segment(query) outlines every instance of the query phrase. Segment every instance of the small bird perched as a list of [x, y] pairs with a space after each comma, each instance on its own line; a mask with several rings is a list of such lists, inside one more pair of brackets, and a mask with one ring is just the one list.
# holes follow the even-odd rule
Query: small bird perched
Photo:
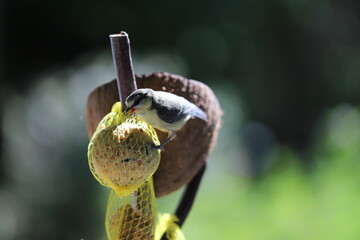
[[176, 137], [176, 131], [180, 130], [190, 118], [196, 117], [207, 121], [207, 115], [198, 107], [184, 98], [168, 92], [160, 91], [155, 91], [148, 88], [136, 90], [128, 96], [125, 102], [127, 107], [126, 112], [138, 116], [138, 117], [154, 127], [169, 134], [168, 138], [160, 145], [154, 148], [161, 149], [170, 141]]

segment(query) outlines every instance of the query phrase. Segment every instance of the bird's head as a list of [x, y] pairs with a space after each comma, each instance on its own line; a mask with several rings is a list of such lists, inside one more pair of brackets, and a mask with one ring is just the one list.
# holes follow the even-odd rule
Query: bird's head
[[147, 110], [151, 106], [153, 99], [153, 90], [146, 88], [142, 89], [140, 89], [136, 90], [127, 97], [125, 103], [127, 107], [126, 112], [126, 113], [133, 114], [137, 114], [135, 113], [143, 110]]

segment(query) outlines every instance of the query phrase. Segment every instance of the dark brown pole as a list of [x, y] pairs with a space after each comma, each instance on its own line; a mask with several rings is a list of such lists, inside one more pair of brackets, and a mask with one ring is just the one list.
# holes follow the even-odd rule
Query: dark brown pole
[[206, 163], [204, 163], [204, 164], [198, 172], [187, 186], [186, 185], [185, 191], [182, 196], [181, 200], [176, 210], [175, 214], [178, 218], [179, 219], [178, 224], [181, 228], [190, 211], [196, 196], [201, 180], [206, 169]]
[[[117, 83], [119, 95], [119, 99], [120, 99], [123, 111], [126, 109], [125, 100], [131, 93], [137, 89], [136, 81], [132, 63], [130, 41], [127, 32], [122, 31], [118, 34], [113, 34], [109, 36], [110, 38], [114, 67], [116, 72], [117, 78]], [[132, 195], [133, 205], [136, 209], [137, 204], [137, 200], [136, 193], [139, 191], [135, 191]]]
[[[194, 177], [186, 187], [175, 213], [175, 216], [177, 216], [179, 220], [177, 224], [181, 227], [186, 219], [191, 209], [195, 199], [201, 180], [206, 169], [206, 161], [204, 164]], [[164, 234], [161, 239], [162, 240], [168, 240], [166, 236], [166, 234]]]
[[[137, 89], [137, 87], [133, 68], [131, 55], [130, 42], [127, 33], [122, 31], [118, 34], [113, 34], [108, 37], [110, 37], [113, 59], [115, 69], [117, 77], [117, 81], [119, 94], [119, 98], [122, 104], [123, 111], [126, 108], [125, 101], [130, 94]], [[202, 167], [188, 185], [187, 185], [183, 195], [177, 208], [175, 214], [179, 219], [178, 225], [181, 227], [190, 211], [197, 193], [201, 180], [206, 168], [206, 164], [204, 163], [203, 167]], [[165, 234], [161, 239], [166, 240]], [[136, 199], [135, 193], [132, 197]]]
[[123, 110], [126, 108], [125, 101], [130, 94], [137, 89], [133, 67], [132, 62], [130, 44], [129, 38], [127, 33], [122, 31], [118, 34], [113, 34], [109, 36], [111, 44], [113, 60], [116, 73], [117, 77], [117, 81], [119, 93], [119, 95]]

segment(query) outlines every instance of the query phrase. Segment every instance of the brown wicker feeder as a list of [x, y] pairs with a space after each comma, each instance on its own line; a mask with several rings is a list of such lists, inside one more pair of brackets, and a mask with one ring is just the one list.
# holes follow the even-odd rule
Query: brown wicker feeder
[[[153, 73], [149, 75], [142, 75], [136, 76], [136, 80], [138, 88], [148, 88], [170, 92], [183, 97], [187, 99], [204, 110], [208, 117], [208, 121], [206, 122], [199, 119], [191, 119], [177, 134], [175, 139], [165, 146], [164, 150], [161, 154], [161, 160], [160, 165], [154, 176], [154, 185], [156, 197], [161, 197], [171, 193], [190, 182], [204, 164], [209, 154], [216, 142], [221, 122], [222, 111], [218, 101], [212, 90], [203, 83], [176, 75], [167, 73]], [[89, 95], [87, 103], [87, 126], [89, 138], [91, 137], [100, 121], [106, 114], [110, 112], [112, 105], [119, 100], [119, 96], [116, 79], [97, 88]], [[161, 142], [166, 139], [167, 133], [157, 131]]]

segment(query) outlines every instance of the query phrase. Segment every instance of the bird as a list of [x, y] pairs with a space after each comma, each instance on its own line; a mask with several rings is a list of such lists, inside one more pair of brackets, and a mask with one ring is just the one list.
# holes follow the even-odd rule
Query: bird
[[165, 145], [176, 137], [176, 132], [184, 126], [188, 120], [195, 117], [207, 121], [208, 119], [204, 111], [194, 104], [184, 98], [168, 92], [160, 91], [155, 91], [149, 88], [140, 88], [131, 93], [126, 99], [125, 104], [127, 107], [125, 111], [127, 114], [134, 115], [143, 120], [155, 128], [168, 133], [168, 137], [164, 142], [157, 146], [153, 146], [157, 149], [162, 150]]

